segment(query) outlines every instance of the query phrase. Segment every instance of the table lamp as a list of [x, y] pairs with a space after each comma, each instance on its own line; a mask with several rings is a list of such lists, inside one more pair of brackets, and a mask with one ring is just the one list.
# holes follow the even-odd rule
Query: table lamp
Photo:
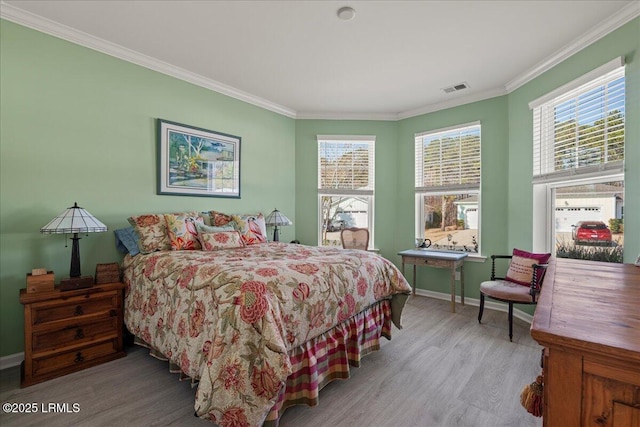
[[39, 230], [44, 234], [73, 234], [72, 241], [72, 251], [70, 269], [70, 279], [63, 279], [61, 282], [61, 288], [75, 289], [92, 286], [93, 282], [93, 277], [81, 277], [79, 242], [78, 233], [105, 232], [108, 228], [83, 208], [78, 206], [76, 201], [73, 206], [68, 208]]
[[267, 226], [274, 226], [274, 230], [273, 241], [279, 241], [279, 233], [278, 226], [285, 226], [292, 225], [292, 222], [284, 215], [276, 209], [275, 209], [266, 217], [265, 222]]

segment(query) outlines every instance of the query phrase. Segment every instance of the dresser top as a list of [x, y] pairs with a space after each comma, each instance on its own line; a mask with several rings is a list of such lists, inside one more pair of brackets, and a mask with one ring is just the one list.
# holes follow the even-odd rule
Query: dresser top
[[608, 263], [579, 260], [551, 258], [531, 327], [531, 333], [534, 339], [544, 346], [558, 345], [613, 357], [640, 362], [640, 268], [631, 264]]

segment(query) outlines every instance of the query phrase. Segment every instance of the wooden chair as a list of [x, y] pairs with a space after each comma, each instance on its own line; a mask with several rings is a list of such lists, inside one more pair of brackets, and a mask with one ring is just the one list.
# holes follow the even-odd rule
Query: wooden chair
[[481, 323], [484, 308], [485, 296], [495, 300], [508, 303], [509, 338], [512, 342], [513, 331], [513, 304], [537, 304], [539, 294], [546, 270], [547, 264], [531, 264], [531, 278], [528, 286], [511, 281], [495, 275], [496, 259], [512, 259], [514, 255], [491, 255], [492, 263], [491, 276], [489, 281], [482, 282], [480, 286], [480, 301], [478, 318], [478, 322]]
[[341, 230], [340, 236], [343, 249], [354, 249], [367, 250], [369, 241], [369, 232], [367, 228], [361, 228], [354, 227], [348, 228]]

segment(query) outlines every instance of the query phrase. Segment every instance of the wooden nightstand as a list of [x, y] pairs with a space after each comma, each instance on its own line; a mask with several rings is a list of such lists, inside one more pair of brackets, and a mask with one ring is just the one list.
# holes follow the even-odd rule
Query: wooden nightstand
[[90, 288], [62, 292], [57, 288], [53, 291], [34, 293], [27, 293], [25, 288], [20, 291], [20, 301], [24, 306], [25, 359], [22, 365], [21, 387], [25, 387], [125, 356], [123, 346], [123, 282], [95, 285]]

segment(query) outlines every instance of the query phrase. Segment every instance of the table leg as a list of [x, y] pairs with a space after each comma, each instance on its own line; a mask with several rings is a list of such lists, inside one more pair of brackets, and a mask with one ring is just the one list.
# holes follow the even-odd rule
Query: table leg
[[460, 268], [460, 276], [461, 296], [461, 303], [464, 307], [464, 265], [465, 264], [461, 263]]
[[455, 264], [453, 264], [451, 270], [451, 308], [453, 313], [455, 313], [455, 273], [456, 271]]
[[413, 294], [415, 297], [416, 291], [416, 264], [413, 264]]

